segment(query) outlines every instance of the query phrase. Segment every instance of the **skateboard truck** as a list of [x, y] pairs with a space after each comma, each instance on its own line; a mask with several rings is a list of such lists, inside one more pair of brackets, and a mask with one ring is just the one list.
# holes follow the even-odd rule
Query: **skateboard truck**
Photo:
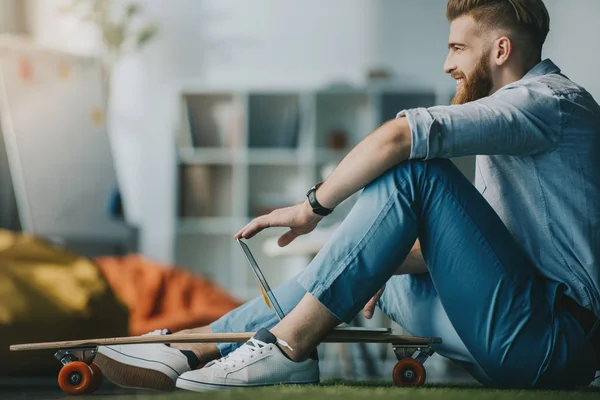
[[393, 370], [392, 374], [392, 378], [395, 385], [401, 387], [411, 387], [420, 386], [425, 382], [426, 376], [426, 371], [422, 364], [435, 352], [430, 346], [407, 346], [404, 344], [392, 343], [392, 347], [396, 356], [398, 361]]
[[61, 364], [66, 365], [69, 363], [76, 361], [81, 361], [87, 364], [91, 364], [95, 356], [97, 351], [97, 347], [92, 347], [90, 348], [85, 348], [61, 349], [57, 351], [54, 355], [57, 360], [61, 362]]
[[406, 358], [414, 358], [421, 363], [423, 363], [436, 352], [433, 349], [427, 346], [422, 346], [408, 347], [404, 344], [392, 344], [392, 348], [398, 360]]

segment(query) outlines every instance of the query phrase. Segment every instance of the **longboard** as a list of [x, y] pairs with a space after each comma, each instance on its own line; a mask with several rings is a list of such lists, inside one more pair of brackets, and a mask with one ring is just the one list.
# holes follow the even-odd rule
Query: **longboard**
[[[22, 351], [56, 349], [72, 349], [86, 347], [150, 343], [222, 343], [246, 342], [253, 336], [255, 332], [241, 332], [239, 333], [217, 333], [195, 334], [179, 334], [155, 336], [137, 336], [91, 339], [18, 344], [9, 346], [11, 351]], [[341, 329], [332, 331], [322, 342], [331, 343], [388, 343], [400, 346], [411, 347], [427, 346], [431, 344], [441, 343], [441, 338], [428, 338], [399, 335], [395, 335], [390, 331], [380, 331]]]
[[[10, 351], [57, 350], [55, 356], [63, 365], [58, 376], [58, 382], [61, 389], [69, 395], [90, 394], [100, 387], [103, 373], [93, 361], [97, 351], [97, 346], [146, 344], [157, 343], [206, 343], [245, 342], [254, 336], [255, 332], [236, 332], [232, 333], [218, 333], [155, 335], [120, 337], [18, 344], [10, 345]], [[413, 387], [420, 386], [425, 382], [426, 372], [422, 364], [434, 352], [429, 345], [442, 342], [440, 338], [420, 337], [393, 334], [391, 329], [339, 328], [331, 332], [322, 342], [329, 343], [390, 343], [399, 361], [395, 366], [392, 373], [393, 382], [399, 387]]]

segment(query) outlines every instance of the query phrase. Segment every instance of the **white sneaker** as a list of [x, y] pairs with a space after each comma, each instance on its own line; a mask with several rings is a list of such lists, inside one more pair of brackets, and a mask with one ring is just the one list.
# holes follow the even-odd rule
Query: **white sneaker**
[[317, 360], [310, 358], [301, 362], [294, 362], [284, 355], [276, 343], [288, 346], [285, 342], [277, 339], [272, 333], [265, 329], [261, 329], [246, 343], [225, 357], [207, 364], [201, 369], [190, 371], [183, 374], [176, 380], [176, 387], [193, 391], [202, 391], [231, 388], [264, 386], [282, 384], [319, 384], [319, 369]]
[[[101, 370], [104, 376], [114, 383], [122, 387], [161, 390], [174, 390], [177, 377], [193, 368], [190, 364], [194, 364], [194, 360], [189, 358], [181, 351], [164, 344], [135, 344], [131, 345], [121, 345], [99, 346], [94, 361]], [[162, 335], [171, 334], [167, 329], [151, 332], [145, 335]]]

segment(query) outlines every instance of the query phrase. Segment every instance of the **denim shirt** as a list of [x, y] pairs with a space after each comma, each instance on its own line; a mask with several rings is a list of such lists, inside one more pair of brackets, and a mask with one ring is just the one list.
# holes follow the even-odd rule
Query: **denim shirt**
[[410, 126], [412, 138], [411, 159], [447, 158], [477, 154], [475, 186], [493, 208], [532, 261], [540, 274], [549, 280], [564, 284], [565, 293], [600, 317], [600, 108], [589, 93], [560, 73], [560, 69], [547, 58], [534, 67], [521, 79], [505, 86], [489, 96], [466, 104], [404, 110], [397, 117], [405, 116]]

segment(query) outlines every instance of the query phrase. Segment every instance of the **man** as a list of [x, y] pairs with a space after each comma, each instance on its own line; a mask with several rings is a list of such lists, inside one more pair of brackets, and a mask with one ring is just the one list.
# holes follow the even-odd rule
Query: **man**
[[[434, 347], [438, 353], [463, 365], [478, 380], [487, 386], [523, 388], [567, 388], [591, 383], [600, 361], [600, 258], [600, 107], [585, 90], [572, 82], [549, 60], [541, 61], [541, 50], [549, 29], [549, 17], [542, 0], [449, 0], [446, 14], [451, 23], [448, 55], [444, 68], [458, 83], [453, 105], [406, 110], [374, 131], [346, 156], [327, 180], [302, 203], [256, 218], [236, 234], [236, 238], [250, 238], [266, 227], [283, 226], [291, 228], [278, 239], [281, 246], [313, 230], [326, 214], [350, 195], [365, 188], [355, 206], [330, 241], [298, 277], [275, 290], [287, 315], [280, 323], [259, 298], [249, 302], [210, 325], [192, 332], [259, 331], [254, 338], [239, 348], [234, 344], [113, 346], [101, 348], [96, 361], [108, 377], [121, 385], [162, 389], [176, 387], [193, 390], [289, 383], [317, 383], [319, 373], [314, 348], [340, 321], [349, 321], [363, 308], [368, 319], [376, 306], [413, 335], [443, 337], [443, 343]], [[446, 158], [477, 154], [476, 190]], [[194, 370], [197, 363], [211, 361], [201, 369]]]

